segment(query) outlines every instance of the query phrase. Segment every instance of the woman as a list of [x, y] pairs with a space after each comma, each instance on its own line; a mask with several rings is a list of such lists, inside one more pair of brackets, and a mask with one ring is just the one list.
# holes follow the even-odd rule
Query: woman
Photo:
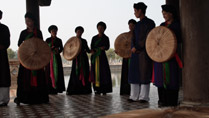
[[77, 40], [81, 40], [81, 51], [77, 57], [73, 60], [72, 69], [68, 86], [67, 90], [67, 94], [69, 95], [82, 94], [88, 94], [92, 93], [91, 84], [89, 80], [89, 63], [87, 53], [90, 53], [90, 50], [87, 44], [87, 41], [81, 37], [84, 31], [84, 28], [80, 26], [79, 26], [75, 28], [76, 36], [79, 39]]
[[[158, 102], [159, 106], [176, 106], [178, 105], [178, 101], [179, 83], [179, 74], [178, 70], [179, 70], [177, 58], [178, 58], [177, 54], [176, 52], [176, 56], [172, 58], [168, 61], [161, 63], [154, 62], [153, 82], [158, 88], [159, 101]], [[181, 40], [180, 35], [181, 37], [180, 31], [181, 33], [180, 27], [180, 23], [177, 21], [176, 16], [176, 12], [173, 6], [169, 5], [162, 5], [162, 13], [165, 20], [161, 25], [167, 27], [175, 33], [177, 39], [178, 45], [181, 43]], [[168, 75], [169, 73], [169, 76], [165, 76], [163, 75]]]
[[[9, 92], [10, 94], [11, 79], [9, 65], [8, 59], [7, 50], [10, 45], [10, 32], [8, 27], [0, 22], [0, 107], [3, 106], [7, 106], [8, 102], [9, 104], [10, 97]], [[2, 14], [3, 14], [1, 10], [0, 11], [0, 21], [2, 18]]]
[[96, 94], [100, 94], [102, 93], [104, 94], [112, 92], [112, 85], [110, 69], [105, 51], [109, 49], [110, 45], [109, 43], [109, 39], [104, 33], [104, 32], [106, 29], [106, 24], [103, 22], [99, 22], [97, 25], [98, 34], [92, 38], [91, 47], [92, 52], [91, 61], [91, 81], [95, 82], [94, 83], [93, 87]]
[[[120, 91], [120, 95], [126, 95], [124, 94], [129, 95], [130, 95], [130, 84], [128, 82], [128, 75], [129, 65], [130, 59], [128, 58], [123, 58], [122, 66], [121, 81]], [[129, 33], [132, 34], [133, 34], [134, 29], [135, 27], [136, 21], [133, 19], [132, 19], [128, 21], [129, 29], [130, 30]]]
[[46, 68], [46, 76], [48, 80], [49, 84], [48, 86], [49, 94], [53, 94], [62, 93], [64, 90], [65, 92], [65, 87], [63, 71], [62, 62], [60, 54], [63, 50], [63, 47], [62, 40], [57, 37], [57, 33], [58, 29], [57, 26], [53, 25], [51, 25], [48, 29], [48, 30], [51, 35], [51, 37], [46, 39], [46, 41], [51, 48], [52, 52], [51, 53], [51, 58], [50, 63]]
[[[17, 82], [18, 87], [17, 90], [17, 96], [14, 101], [17, 105], [20, 105], [20, 103], [31, 104], [48, 103], [49, 101], [48, 93], [47, 88], [47, 81], [45, 77], [45, 74], [44, 69], [42, 69], [34, 71], [27, 69], [20, 64], [19, 69], [19, 71], [17, 79], [18, 79]], [[18, 47], [19, 46], [26, 40], [30, 38], [35, 37], [40, 38], [40, 40], [43, 40], [42, 33], [39, 29], [36, 28], [35, 19], [35, 17], [29, 12], [25, 14], [25, 22], [27, 26], [27, 29], [23, 30], [20, 35], [18, 43]]]

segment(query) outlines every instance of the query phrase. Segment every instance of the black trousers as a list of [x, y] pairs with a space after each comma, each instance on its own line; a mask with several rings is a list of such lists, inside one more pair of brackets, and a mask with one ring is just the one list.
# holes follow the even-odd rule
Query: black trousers
[[159, 98], [158, 105], [161, 106], [177, 106], [178, 104], [178, 94], [179, 90], [174, 90], [170, 89], [160, 88], [158, 86], [158, 94]]

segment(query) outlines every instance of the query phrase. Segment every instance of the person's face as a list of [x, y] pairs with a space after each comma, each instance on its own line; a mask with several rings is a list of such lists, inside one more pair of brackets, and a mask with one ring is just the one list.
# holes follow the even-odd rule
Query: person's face
[[33, 20], [29, 18], [25, 18], [25, 22], [27, 26], [28, 27], [30, 28], [34, 27], [34, 21]]
[[132, 31], [134, 30], [135, 26], [133, 23], [129, 23], [129, 30]]
[[99, 25], [97, 28], [98, 32], [101, 34], [105, 33], [103, 32], [105, 31], [103, 26]]
[[165, 21], [169, 21], [173, 19], [173, 17], [172, 13], [164, 11], [162, 11], [163, 19], [164, 17]]
[[56, 37], [57, 33], [57, 30], [56, 29], [52, 29], [50, 32], [52, 37]]
[[83, 31], [81, 30], [77, 30], [76, 32], [76, 36], [79, 37], [81, 37], [83, 33]]
[[134, 14], [136, 18], [140, 18], [140, 17], [142, 13], [141, 9], [138, 9], [138, 10], [134, 8]]

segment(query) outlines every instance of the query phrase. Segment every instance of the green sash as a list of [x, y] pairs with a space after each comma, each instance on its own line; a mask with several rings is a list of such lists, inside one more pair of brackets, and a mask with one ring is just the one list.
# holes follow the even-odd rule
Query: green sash
[[[94, 49], [97, 51], [91, 56], [93, 56], [92, 59], [92, 64], [95, 64], [95, 86], [98, 87], [100, 86], [100, 70], [99, 72], [100, 68], [100, 65], [99, 67], [100, 63], [99, 56], [101, 55], [101, 51], [103, 51], [99, 48]], [[95, 47], [99, 44], [102, 39], [101, 37], [100, 39], [96, 41], [94, 45]]]

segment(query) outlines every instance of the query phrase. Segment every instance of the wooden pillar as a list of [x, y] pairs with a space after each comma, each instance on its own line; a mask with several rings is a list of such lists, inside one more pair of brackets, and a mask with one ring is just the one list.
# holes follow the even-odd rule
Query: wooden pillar
[[39, 11], [39, 5], [37, 0], [26, 0], [26, 11], [29, 12], [33, 13], [37, 21], [36, 22], [37, 28], [40, 28], [40, 24]]
[[183, 78], [183, 82], [184, 102], [200, 103], [205, 104], [205, 103], [209, 103], [209, 34], [208, 30], [209, 26], [209, 7], [208, 9], [209, 0], [180, 0], [180, 11], [182, 32], [183, 42], [183, 55], [184, 59]]

